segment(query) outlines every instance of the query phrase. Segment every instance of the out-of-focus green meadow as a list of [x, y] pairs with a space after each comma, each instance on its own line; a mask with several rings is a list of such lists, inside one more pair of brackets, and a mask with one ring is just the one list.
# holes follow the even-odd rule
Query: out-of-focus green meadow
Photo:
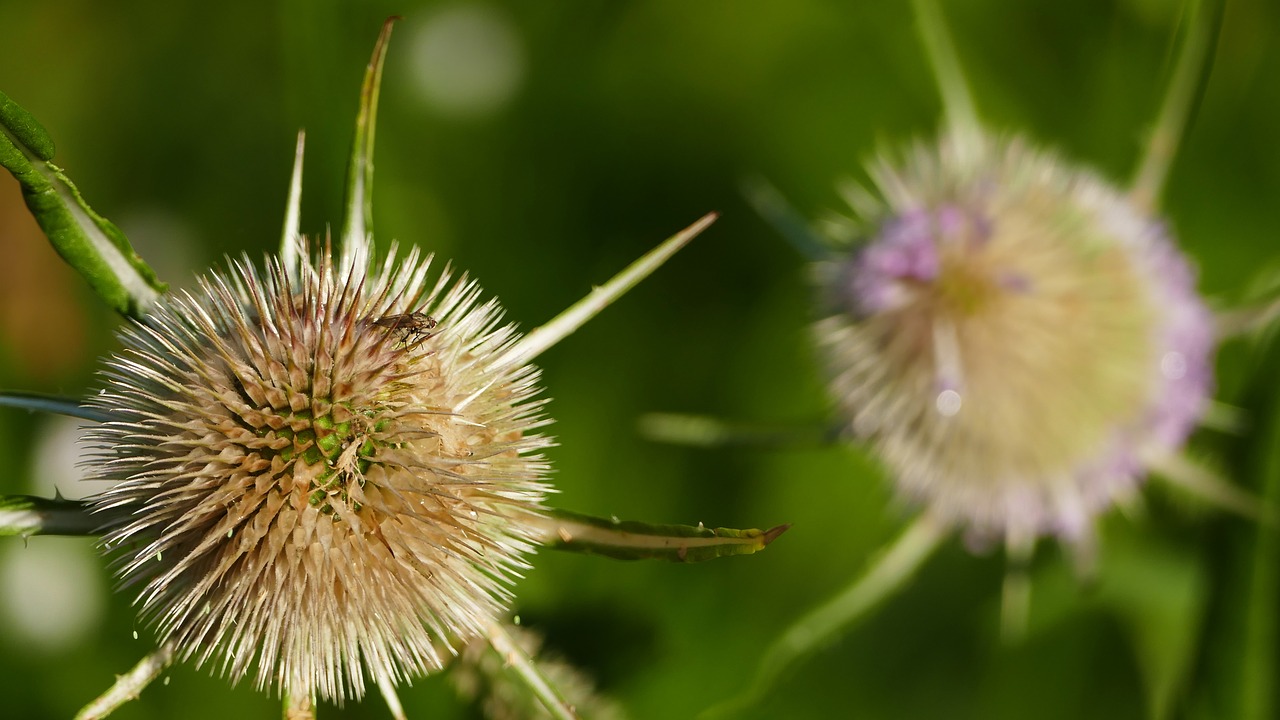
[[[794, 526], [763, 554], [686, 566], [543, 552], [516, 590], [521, 621], [546, 633], [548, 645], [592, 673], [636, 718], [685, 718], [745, 687], [764, 648], [793, 618], [846, 585], [909, 518], [868, 454], [852, 447], [691, 449], [651, 443], [638, 435], [637, 418], [651, 411], [691, 412], [762, 423], [822, 424], [828, 406], [807, 336], [810, 294], [805, 261], [748, 207], [739, 190], [745, 177], [765, 176], [810, 217], [845, 209], [834, 188], [876, 152], [933, 134], [941, 114], [939, 98], [907, 3], [729, 0], [634, 2], [356, 2], [193, 3], [0, 0], [0, 88], [41, 120], [58, 143], [58, 159], [97, 210], [119, 224], [163, 277], [179, 290], [228, 254], [259, 258], [278, 244], [296, 130], [307, 129], [302, 229], [314, 235], [340, 221], [343, 175], [361, 75], [383, 18], [400, 14], [384, 76], [375, 161], [374, 227], [379, 246], [415, 244], [473, 274], [525, 330], [545, 321], [668, 235], [713, 209], [723, 218], [646, 282], [540, 359], [554, 424], [555, 505], [609, 517], [736, 527]], [[953, 540], [905, 591], [788, 676], [753, 718], [1101, 718], [1242, 716], [1251, 689], [1276, 683], [1278, 558], [1255, 553], [1256, 525], [1154, 486], [1142, 506], [1104, 522], [1096, 575], [1080, 583], [1057, 546], [1043, 543], [1036, 558], [1030, 635], [1017, 647], [998, 641], [1002, 554], [975, 555]], [[1170, 73], [1181, 1], [967, 1], [942, 4], [982, 116], [995, 129], [1023, 134], [1126, 182]], [[1280, 6], [1261, 0], [1228, 1], [1211, 76], [1174, 168], [1163, 206], [1210, 297], [1232, 302], [1280, 255]], [[0, 717], [69, 718], [155, 645], [86, 538], [0, 541]], [[48, 247], [7, 174], [0, 182], [0, 388], [80, 395], [93, 388], [97, 356], [113, 351], [116, 319]], [[1220, 356], [1220, 398], [1252, 410], [1243, 436], [1204, 432], [1193, 445], [1240, 483], [1259, 489], [1268, 474], [1271, 382], [1259, 344], [1234, 343]], [[79, 495], [65, 422], [0, 411], [1, 492]], [[115, 718], [276, 718], [279, 701], [187, 666], [176, 666]], [[401, 694], [411, 718], [475, 717], [441, 678], [425, 678]], [[377, 695], [321, 712], [321, 718], [389, 717]]]

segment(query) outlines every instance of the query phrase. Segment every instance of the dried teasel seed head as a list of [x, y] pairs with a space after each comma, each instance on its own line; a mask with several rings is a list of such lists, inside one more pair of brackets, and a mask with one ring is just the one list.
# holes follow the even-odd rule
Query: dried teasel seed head
[[89, 467], [90, 477], [113, 485], [94, 500], [122, 584], [137, 587], [141, 614], [178, 658], [215, 666], [234, 680], [253, 674], [258, 688], [339, 702], [363, 695], [365, 675], [394, 682], [431, 672], [507, 609], [508, 585], [520, 572], [537, 536], [530, 523], [542, 512], [548, 466], [539, 453], [551, 441], [533, 431], [546, 424], [533, 366], [499, 361], [519, 337], [474, 282], [443, 276], [428, 285], [428, 259], [391, 254], [381, 269], [340, 278], [327, 256], [303, 265], [295, 281], [273, 260], [261, 271], [245, 259], [202, 280], [197, 291], [163, 301], [144, 323], [130, 325], [120, 334], [124, 349], [105, 365], [105, 387], [89, 404], [115, 418], [91, 432], [97, 459]]

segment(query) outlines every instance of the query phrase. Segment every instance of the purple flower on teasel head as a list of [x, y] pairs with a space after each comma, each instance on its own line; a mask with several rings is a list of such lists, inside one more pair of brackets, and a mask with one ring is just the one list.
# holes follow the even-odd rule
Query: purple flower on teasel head
[[946, 135], [936, 147], [917, 146], [900, 165], [881, 161], [871, 174], [883, 200], [879, 216], [868, 218], [870, 239], [819, 271], [827, 310], [816, 332], [846, 429], [875, 443], [901, 494], [975, 538], [1057, 536], [1076, 542], [1088, 540], [1094, 517], [1132, 495], [1150, 466], [1177, 451], [1197, 422], [1212, 388], [1213, 323], [1196, 291], [1194, 271], [1174, 245], [1162, 220], [1140, 212], [1125, 194], [1091, 172], [1017, 141], [985, 137], [962, 149], [956, 139]]

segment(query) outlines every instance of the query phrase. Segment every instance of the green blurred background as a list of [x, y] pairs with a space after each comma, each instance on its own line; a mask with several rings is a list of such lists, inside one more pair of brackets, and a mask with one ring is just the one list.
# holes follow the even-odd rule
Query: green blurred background
[[[95, 208], [121, 225], [165, 279], [180, 288], [229, 253], [259, 257], [278, 240], [296, 130], [308, 130], [302, 229], [316, 233], [339, 221], [342, 178], [361, 74], [383, 18], [400, 13], [384, 77], [374, 198], [376, 237], [424, 247], [474, 274], [524, 329], [546, 320], [659, 241], [712, 209], [724, 217], [647, 282], [540, 359], [559, 446], [552, 451], [559, 506], [605, 516], [740, 527], [795, 526], [765, 553], [686, 567], [544, 552], [517, 589], [521, 619], [548, 634], [548, 645], [586, 669], [637, 718], [685, 718], [744, 687], [764, 646], [798, 614], [842, 588], [909, 519], [870, 458], [857, 448], [697, 450], [654, 444], [638, 436], [636, 418], [653, 410], [704, 413], [745, 421], [820, 424], [828, 408], [806, 335], [810, 312], [805, 262], [747, 207], [738, 190], [744, 177], [763, 174], [812, 217], [842, 207], [834, 188], [875, 152], [934, 132], [941, 108], [907, 3], [737, 0], [502, 2], [337, 2], [193, 3], [0, 0], [0, 88], [42, 120], [59, 144], [58, 158]], [[1105, 522], [1097, 577], [1078, 583], [1061, 551], [1047, 543], [1036, 557], [1031, 635], [1015, 648], [997, 639], [1002, 557], [948, 544], [901, 596], [787, 677], [754, 718], [1052, 718], [1229, 717], [1247, 714], [1251, 689], [1274, 684], [1276, 571], [1253, 525], [1155, 488], [1143, 506]], [[1123, 182], [1131, 172], [1169, 74], [1182, 2], [967, 0], [942, 4], [983, 116], [994, 128], [1025, 133]], [[1210, 81], [1173, 173], [1164, 204], [1211, 297], [1234, 301], [1274, 255], [1280, 193], [1280, 6], [1265, 0], [1229, 1]], [[154, 646], [84, 538], [0, 542], [0, 717], [67, 719]], [[116, 319], [56, 257], [26, 214], [15, 182], [0, 182], [0, 387], [79, 395], [93, 386], [96, 357], [113, 350]], [[1256, 420], [1242, 438], [1204, 433], [1195, 444], [1242, 483], [1260, 487], [1270, 460], [1269, 386], [1256, 345], [1238, 344], [1222, 354], [1221, 397], [1251, 406]], [[0, 412], [1, 492], [77, 493], [66, 422]], [[189, 667], [175, 667], [116, 718], [277, 718], [279, 702]], [[475, 717], [438, 677], [401, 692], [411, 718]], [[323, 718], [389, 717], [378, 697], [320, 711]]]

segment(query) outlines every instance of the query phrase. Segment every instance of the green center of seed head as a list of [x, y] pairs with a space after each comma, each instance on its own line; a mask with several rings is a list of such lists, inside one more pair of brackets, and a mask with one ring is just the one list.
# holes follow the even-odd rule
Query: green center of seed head
[[276, 432], [281, 436], [291, 438], [293, 442], [279, 453], [285, 461], [297, 459], [310, 466], [324, 466], [323, 470], [311, 481], [308, 496], [308, 503], [327, 515], [335, 512], [332, 503], [334, 497], [358, 512], [362, 505], [349, 499], [352, 484], [364, 485], [366, 473], [374, 462], [374, 455], [388, 443], [378, 441], [389, 424], [387, 419], [377, 419], [377, 413], [372, 410], [358, 411], [346, 405], [336, 405], [347, 419], [336, 421], [333, 413], [316, 417], [306, 410], [291, 413], [285, 416], [285, 427]]

